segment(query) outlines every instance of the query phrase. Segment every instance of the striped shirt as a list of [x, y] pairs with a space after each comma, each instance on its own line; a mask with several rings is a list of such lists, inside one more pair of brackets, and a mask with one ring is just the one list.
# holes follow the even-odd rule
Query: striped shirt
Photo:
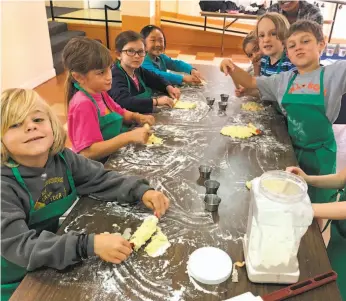
[[280, 64], [280, 60], [279, 60], [275, 63], [272, 65], [270, 64], [270, 60], [268, 56], [262, 56], [261, 61], [261, 66], [260, 75], [267, 76], [271, 76], [271, 75], [292, 70], [296, 70], [296, 67], [290, 62], [289, 58], [285, 55]]

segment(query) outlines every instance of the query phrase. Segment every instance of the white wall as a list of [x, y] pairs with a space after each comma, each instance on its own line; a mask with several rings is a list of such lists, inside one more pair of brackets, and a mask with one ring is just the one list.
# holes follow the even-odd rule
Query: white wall
[[1, 42], [2, 80], [1, 85], [2, 89], [17, 87], [33, 88], [55, 76], [55, 71], [53, 65], [47, 20], [44, 1], [21, 1], [12, 0], [8, 1], [2, 1], [1, 32], [2, 38]]

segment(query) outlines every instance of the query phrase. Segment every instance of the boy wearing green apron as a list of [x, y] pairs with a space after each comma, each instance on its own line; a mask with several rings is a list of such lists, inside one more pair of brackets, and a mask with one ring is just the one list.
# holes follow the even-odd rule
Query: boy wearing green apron
[[[180, 89], [172, 87], [171, 83], [160, 76], [141, 67], [146, 54], [144, 44], [142, 38], [138, 33], [131, 31], [125, 31], [118, 35], [116, 39], [116, 47], [118, 58], [112, 69], [112, 86], [108, 93], [114, 100], [124, 108], [134, 112], [145, 113], [153, 113], [156, 106], [167, 106], [172, 107], [174, 103], [174, 99], [179, 99], [180, 95]], [[166, 96], [153, 97], [153, 90], [167, 94], [171, 97]]]
[[20, 89], [10, 89], [2, 92], [1, 101], [1, 138], [2, 142], [1, 159], [1, 301], [7, 301], [27, 273], [42, 267], [61, 269], [95, 255], [109, 262], [119, 263], [129, 257], [132, 251], [130, 243], [125, 239], [109, 234], [80, 233], [73, 231], [60, 235], [55, 234], [59, 225], [59, 218], [72, 206], [78, 195], [92, 195], [100, 199], [122, 203], [136, 203], [142, 201], [146, 207], [153, 209], [157, 216], [163, 216], [170, 202], [162, 193], [152, 190], [146, 180], [139, 177], [128, 176], [104, 169], [102, 164], [76, 154], [65, 147], [66, 135], [57, 117], [35, 91]]

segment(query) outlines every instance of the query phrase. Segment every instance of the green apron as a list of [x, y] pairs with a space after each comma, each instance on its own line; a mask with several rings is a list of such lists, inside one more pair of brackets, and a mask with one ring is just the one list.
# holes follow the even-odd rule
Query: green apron
[[[326, 229], [330, 223], [331, 225], [331, 237], [327, 249], [328, 256], [330, 260], [332, 268], [336, 271], [338, 275], [337, 282], [342, 298], [342, 300], [346, 301], [346, 220], [329, 220], [326, 225], [324, 229]], [[340, 196], [340, 201], [346, 202], [346, 186], [344, 190]]]
[[[17, 181], [24, 190], [28, 193], [30, 202], [30, 208], [28, 224], [29, 229], [35, 229], [39, 234], [43, 229], [55, 233], [58, 228], [59, 219], [73, 204], [77, 197], [77, 194], [72, 174], [62, 153], [59, 153], [59, 155], [66, 165], [66, 171], [71, 191], [69, 195], [59, 200], [53, 202], [38, 210], [34, 210], [35, 203], [30, 192], [22, 178], [17, 167], [13, 167], [12, 171]], [[7, 260], [3, 257], [1, 257], [1, 301], [7, 301], [11, 296], [27, 272], [26, 268], [17, 265]]]
[[[283, 60], [286, 56], [285, 52], [284, 51], [281, 57], [277, 68], [276, 73], [277, 74], [281, 73], [281, 69]], [[277, 110], [278, 114], [279, 112], [282, 116], [283, 114], [282, 110], [280, 106], [276, 101], [274, 104], [274, 108]], [[263, 75], [268, 77], [269, 75], [266, 74], [267, 68], [269, 61], [269, 57], [267, 57], [264, 70], [264, 74]]]
[[[152, 90], [151, 88], [146, 86], [146, 85], [140, 76], [138, 76], [138, 79], [141, 86], [143, 86], [144, 90], [144, 92], [136, 95], [134, 97], [138, 99], [152, 98], [153, 94]], [[116, 65], [118, 69], [122, 71], [125, 75], [126, 76], [129, 93], [130, 93], [131, 89], [130, 78], [126, 72], [121, 66], [119, 60]]]
[[[308, 175], [324, 175], [336, 173], [336, 144], [333, 130], [331, 122], [327, 119], [324, 101], [324, 69], [322, 69], [320, 75], [320, 94], [290, 94], [289, 91], [297, 75], [297, 74], [291, 79], [282, 100], [282, 106], [287, 112], [288, 131], [291, 138], [292, 142], [299, 165]], [[310, 186], [308, 192], [312, 203], [323, 203], [332, 201], [331, 196], [335, 194], [335, 190], [317, 188]]]
[[126, 131], [129, 129], [125, 126], [123, 126], [123, 116], [115, 112], [112, 112], [106, 115], [102, 116], [101, 115], [100, 110], [95, 100], [86, 90], [81, 87], [80, 87], [78, 83], [74, 83], [74, 86], [79, 90], [85, 94], [93, 103], [96, 107], [97, 111], [99, 124], [102, 136], [104, 140], [108, 140], [115, 137], [121, 133]]

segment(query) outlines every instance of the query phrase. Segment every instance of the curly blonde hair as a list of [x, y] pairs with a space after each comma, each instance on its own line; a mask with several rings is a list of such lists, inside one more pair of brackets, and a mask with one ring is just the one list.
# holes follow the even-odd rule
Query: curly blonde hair
[[[14, 124], [20, 123], [24, 121], [30, 112], [31, 112], [39, 105], [43, 107], [49, 118], [53, 133], [54, 140], [50, 150], [50, 154], [54, 155], [63, 150], [65, 146], [66, 138], [66, 134], [64, 129], [58, 118], [53, 112], [49, 105], [33, 90], [17, 88], [4, 90], [1, 95], [1, 137], [3, 137], [10, 127]], [[1, 139], [1, 165], [6, 164], [11, 155]]]

